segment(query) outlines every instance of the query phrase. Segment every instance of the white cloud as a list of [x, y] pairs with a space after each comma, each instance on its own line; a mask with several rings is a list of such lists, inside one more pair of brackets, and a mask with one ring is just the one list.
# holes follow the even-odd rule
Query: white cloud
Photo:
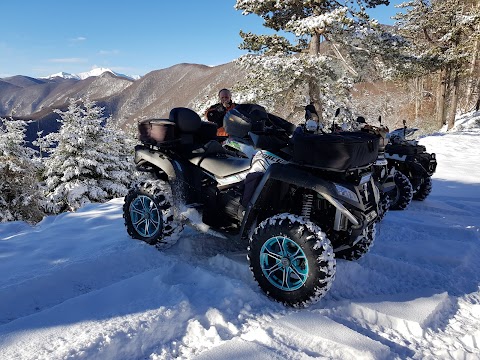
[[82, 36], [78, 36], [78, 37], [70, 39], [71, 42], [79, 42], [86, 41], [87, 39], [87, 38]]
[[117, 55], [121, 52], [119, 50], [115, 49], [113, 50], [101, 50], [99, 51], [99, 55]]

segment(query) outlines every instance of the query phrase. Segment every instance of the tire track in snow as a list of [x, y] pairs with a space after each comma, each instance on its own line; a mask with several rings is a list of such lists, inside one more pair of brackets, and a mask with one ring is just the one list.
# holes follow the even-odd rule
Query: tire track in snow
[[[39, 312], [59, 304], [67, 300], [102, 288], [158, 267], [165, 262], [163, 255], [159, 255], [155, 250], [141, 244], [137, 246], [110, 252], [106, 252], [96, 258], [73, 262], [61, 265], [49, 272], [0, 288], [0, 307], [2, 311], [0, 315], [0, 325], [7, 323], [21, 317]], [[125, 267], [125, 263], [130, 263], [132, 267]], [[104, 260], [108, 257], [108, 262]]]

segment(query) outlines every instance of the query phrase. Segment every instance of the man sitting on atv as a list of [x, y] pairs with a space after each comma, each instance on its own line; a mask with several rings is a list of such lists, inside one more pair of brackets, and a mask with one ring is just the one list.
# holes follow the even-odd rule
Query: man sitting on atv
[[237, 104], [233, 103], [231, 99], [231, 91], [224, 88], [219, 91], [218, 95], [220, 102], [216, 104], [211, 106], [206, 110], [205, 115], [208, 121], [212, 122], [217, 124], [217, 136], [224, 137], [229, 137], [225, 130], [223, 126], [223, 120], [226, 112], [234, 108]]

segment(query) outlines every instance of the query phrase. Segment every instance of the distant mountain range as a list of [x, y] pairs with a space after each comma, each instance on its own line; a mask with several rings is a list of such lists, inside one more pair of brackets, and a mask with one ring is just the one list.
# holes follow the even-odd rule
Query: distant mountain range
[[[188, 107], [201, 114], [209, 106], [218, 102], [218, 91], [223, 88], [233, 88], [235, 84], [244, 81], [245, 73], [236, 66], [234, 62], [212, 67], [204, 65], [181, 63], [165, 69], [153, 71], [137, 79], [113, 72], [109, 69], [101, 68], [78, 74], [58, 73], [45, 78], [36, 78], [20, 75], [0, 79], [0, 118], [10, 117], [30, 121], [26, 136], [29, 141], [36, 139], [38, 130], [45, 134], [59, 129], [58, 116], [54, 109], [66, 110], [71, 99], [84, 99], [88, 97], [104, 109], [104, 117], [110, 117], [123, 126], [148, 118], [167, 118], [171, 109], [175, 107]], [[385, 96], [401, 99], [401, 89], [397, 85], [380, 82], [378, 88], [374, 83], [358, 83], [353, 94], [356, 98], [365, 96], [369, 99], [367, 108], [360, 110], [366, 114], [373, 111], [376, 119], [378, 117], [377, 106]], [[389, 117], [395, 121], [404, 117], [400, 100], [394, 114]], [[279, 98], [279, 110], [282, 114], [281, 106], [285, 105]]]
[[33, 121], [29, 126], [27, 133], [27, 140], [35, 139], [38, 130], [47, 133], [58, 130], [59, 125], [57, 121], [59, 116], [53, 109], [66, 110], [70, 98], [77, 99], [88, 97], [104, 108], [104, 115], [123, 125], [147, 118], [166, 118], [173, 107], [188, 107], [200, 112], [210, 105], [216, 103], [218, 90], [225, 87], [230, 88], [244, 76], [233, 62], [213, 67], [195, 64], [180, 64], [164, 69], [153, 71], [137, 79], [116, 73], [108, 69], [99, 69], [79, 74], [58, 73], [45, 78], [36, 78], [20, 75], [0, 79], [0, 117], [9, 117]]
[[131, 76], [119, 73], [107, 68], [96, 68], [89, 71], [76, 74], [72, 74], [63, 72], [56, 73], [46, 77], [42, 77], [41, 79], [52, 79], [57, 78], [70, 79], [83, 80], [89, 77], [95, 76], [99, 76], [106, 72], [108, 72], [118, 77], [122, 77], [131, 80], [138, 80], [141, 76], [137, 75]]

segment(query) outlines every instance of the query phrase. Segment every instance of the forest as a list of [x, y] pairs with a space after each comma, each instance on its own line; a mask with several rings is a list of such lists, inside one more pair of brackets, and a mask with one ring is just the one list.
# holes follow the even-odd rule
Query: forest
[[388, 0], [379, 0], [352, 2], [351, 6], [340, 5], [335, 1], [278, 1], [262, 2], [239, 0], [236, 6], [246, 14], [254, 14], [263, 17], [265, 27], [275, 30], [275, 35], [261, 35], [249, 33], [242, 33], [243, 42], [240, 46], [250, 52], [237, 61], [248, 70], [247, 82], [238, 87], [245, 91], [245, 98], [255, 101], [261, 101], [285, 114], [292, 114], [300, 110], [298, 104], [310, 102], [322, 110], [320, 115], [328, 121], [338, 107], [345, 109], [346, 116], [363, 114], [372, 119], [381, 116], [385, 118], [406, 117], [411, 124], [433, 131], [440, 129], [445, 125], [450, 129], [454, 123], [455, 116], [475, 108], [480, 100], [480, 63], [479, 58], [480, 2], [476, 0], [450, 0], [440, 1], [412, 0], [399, 4], [394, 26], [384, 26], [367, 16], [367, 8], [388, 4]]

